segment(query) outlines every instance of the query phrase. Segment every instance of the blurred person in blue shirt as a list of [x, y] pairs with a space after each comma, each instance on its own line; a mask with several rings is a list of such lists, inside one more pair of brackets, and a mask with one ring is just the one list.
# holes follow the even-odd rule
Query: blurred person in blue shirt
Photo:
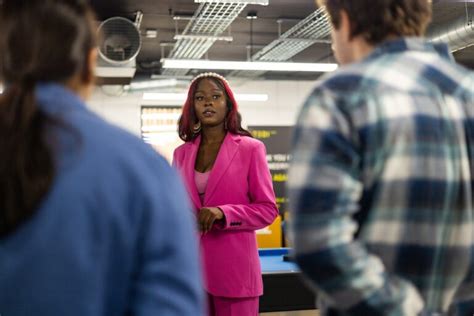
[[86, 109], [84, 102], [92, 90], [97, 53], [93, 12], [83, 0], [3, 0], [0, 5], [0, 75], [6, 87], [0, 100], [0, 315], [11, 316], [31, 315], [88, 316], [158, 315], [165, 316], [201, 315], [204, 307], [199, 262], [195, 237], [196, 233], [186, 195], [177, 175], [161, 157], [139, 139], [107, 123]]
[[318, 294], [321, 315], [402, 316], [474, 315], [474, 210], [473, 206], [474, 164], [474, 78], [472, 72], [455, 63], [446, 45], [435, 45], [421, 38], [431, 17], [431, 4], [426, 0], [327, 0], [319, 2], [325, 5], [332, 25], [332, 37], [335, 56], [342, 66], [339, 70], [324, 77], [308, 98], [301, 112], [295, 132], [294, 154], [289, 174], [289, 188], [293, 221], [291, 225], [297, 262]]

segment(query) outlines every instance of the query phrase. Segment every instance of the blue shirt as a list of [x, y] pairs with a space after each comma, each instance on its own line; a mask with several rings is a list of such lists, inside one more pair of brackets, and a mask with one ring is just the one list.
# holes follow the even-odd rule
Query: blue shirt
[[474, 210], [473, 206], [474, 170], [474, 80], [473, 73], [454, 63], [445, 46], [437, 47], [420, 39], [408, 38], [383, 43], [369, 56], [360, 62], [344, 67], [326, 77], [314, 90], [302, 110], [295, 133], [294, 155], [289, 174], [289, 184], [295, 251], [299, 265], [319, 293], [322, 315], [420, 315], [447, 315], [474, 315]]
[[53, 84], [42, 84], [36, 90], [38, 108], [55, 121], [49, 127], [49, 140], [53, 147], [57, 168], [53, 185], [34, 216], [6, 238], [0, 239], [0, 316], [39, 315], [57, 316], [132, 315], [201, 315], [203, 299], [195, 227], [185, 193], [177, 175], [159, 155], [137, 138], [105, 122], [89, 111], [75, 94], [61, 86]]

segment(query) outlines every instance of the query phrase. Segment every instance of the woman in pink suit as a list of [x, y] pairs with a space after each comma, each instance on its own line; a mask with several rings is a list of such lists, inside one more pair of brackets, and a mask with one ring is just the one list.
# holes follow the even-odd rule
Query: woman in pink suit
[[179, 136], [186, 142], [174, 151], [173, 165], [180, 170], [196, 212], [196, 218], [201, 233], [200, 237], [203, 265], [209, 304], [209, 315], [222, 316], [257, 316], [259, 296], [263, 294], [263, 287], [255, 231], [271, 224], [278, 214], [270, 174], [266, 160], [266, 152], [263, 143], [253, 138], [249, 132], [242, 128], [240, 115], [237, 110], [237, 104], [227, 81], [220, 75], [213, 73], [205, 73], [198, 76], [192, 81], [179, 123]]

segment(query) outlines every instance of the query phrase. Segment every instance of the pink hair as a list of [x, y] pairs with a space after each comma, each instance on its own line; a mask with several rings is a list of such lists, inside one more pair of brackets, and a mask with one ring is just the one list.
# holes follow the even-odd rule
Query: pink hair
[[227, 130], [228, 131], [234, 134], [238, 134], [252, 137], [252, 135], [246, 130], [241, 127], [241, 116], [238, 110], [238, 106], [233, 93], [229, 85], [226, 80], [222, 80], [220, 75], [215, 75], [209, 74], [205, 76], [201, 75], [191, 82], [188, 92], [186, 101], [183, 106], [182, 113], [178, 123], [178, 129], [179, 137], [184, 141], [190, 141], [196, 138], [200, 133], [195, 133], [193, 129], [194, 125], [198, 123], [194, 107], [194, 97], [198, 84], [204, 79], [211, 79], [223, 87], [227, 98], [228, 112], [225, 119]]

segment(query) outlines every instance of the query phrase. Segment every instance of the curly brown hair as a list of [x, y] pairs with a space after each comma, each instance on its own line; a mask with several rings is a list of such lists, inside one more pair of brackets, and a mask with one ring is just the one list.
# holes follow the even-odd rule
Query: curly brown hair
[[340, 25], [341, 19], [340, 11], [343, 10], [347, 13], [351, 23], [351, 37], [362, 36], [369, 43], [375, 45], [381, 43], [391, 35], [403, 37], [410, 36], [423, 36], [431, 19], [431, 5], [428, 0], [323, 0], [316, 0], [317, 4], [321, 6], [325, 6], [334, 27], [338, 29]]

